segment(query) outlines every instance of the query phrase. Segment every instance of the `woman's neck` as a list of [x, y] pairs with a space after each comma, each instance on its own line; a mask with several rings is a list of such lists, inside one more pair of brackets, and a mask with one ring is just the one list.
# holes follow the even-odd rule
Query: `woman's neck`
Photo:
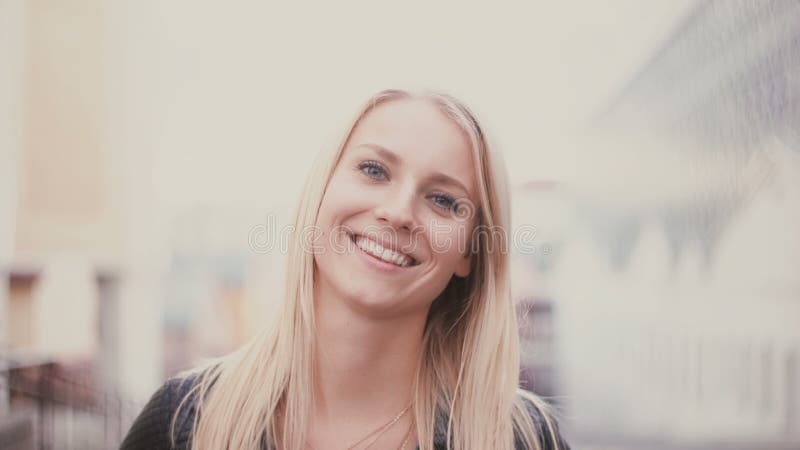
[[370, 317], [353, 309], [346, 301], [337, 297], [330, 289], [321, 288], [316, 290], [315, 307], [316, 334], [315, 415], [318, 419], [345, 418], [356, 420], [363, 418], [389, 418], [410, 403], [412, 392], [412, 384], [418, 363], [427, 311], [384, 318]]

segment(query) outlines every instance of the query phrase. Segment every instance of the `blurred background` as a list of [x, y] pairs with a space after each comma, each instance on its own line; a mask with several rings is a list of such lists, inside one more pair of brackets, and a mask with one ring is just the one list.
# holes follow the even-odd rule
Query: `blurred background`
[[74, 0], [0, 0], [0, 359], [0, 449], [114, 449], [149, 396], [167, 378], [205, 358], [225, 354], [245, 342], [273, 314], [282, 292], [284, 256], [280, 246], [313, 155], [336, 141], [362, 101], [373, 92], [388, 87], [431, 87], [451, 92], [471, 105], [504, 152], [511, 175], [515, 229], [534, 227], [533, 246], [517, 247], [512, 255], [514, 292], [522, 320], [523, 383], [557, 405], [565, 433], [575, 449], [799, 449], [800, 437], [800, 2], [789, 0], [540, 2], [408, 2], [379, 5], [372, 2], [249, 2]]

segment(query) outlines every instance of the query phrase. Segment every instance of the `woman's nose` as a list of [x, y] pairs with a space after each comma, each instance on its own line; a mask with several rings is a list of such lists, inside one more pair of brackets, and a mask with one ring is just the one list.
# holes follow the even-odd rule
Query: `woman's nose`
[[374, 209], [375, 214], [378, 221], [383, 224], [392, 226], [397, 229], [405, 228], [407, 230], [411, 230], [414, 224], [413, 205], [413, 196], [408, 193], [397, 192], [397, 195], [387, 196], [383, 199], [383, 202]]

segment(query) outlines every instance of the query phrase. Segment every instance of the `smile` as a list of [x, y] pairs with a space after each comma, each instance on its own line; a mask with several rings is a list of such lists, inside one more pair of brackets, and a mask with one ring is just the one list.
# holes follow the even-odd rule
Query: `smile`
[[399, 267], [410, 267], [418, 264], [415, 259], [407, 255], [384, 247], [371, 239], [358, 235], [351, 235], [351, 239], [359, 249], [371, 256], [382, 261], [392, 264]]

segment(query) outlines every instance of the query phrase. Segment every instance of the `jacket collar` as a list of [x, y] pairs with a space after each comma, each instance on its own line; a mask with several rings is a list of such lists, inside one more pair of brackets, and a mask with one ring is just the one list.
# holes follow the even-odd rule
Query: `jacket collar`
[[442, 450], [446, 449], [447, 437], [447, 431], [449, 416], [445, 411], [438, 407], [434, 427], [434, 445], [437, 450], [442, 449]]

